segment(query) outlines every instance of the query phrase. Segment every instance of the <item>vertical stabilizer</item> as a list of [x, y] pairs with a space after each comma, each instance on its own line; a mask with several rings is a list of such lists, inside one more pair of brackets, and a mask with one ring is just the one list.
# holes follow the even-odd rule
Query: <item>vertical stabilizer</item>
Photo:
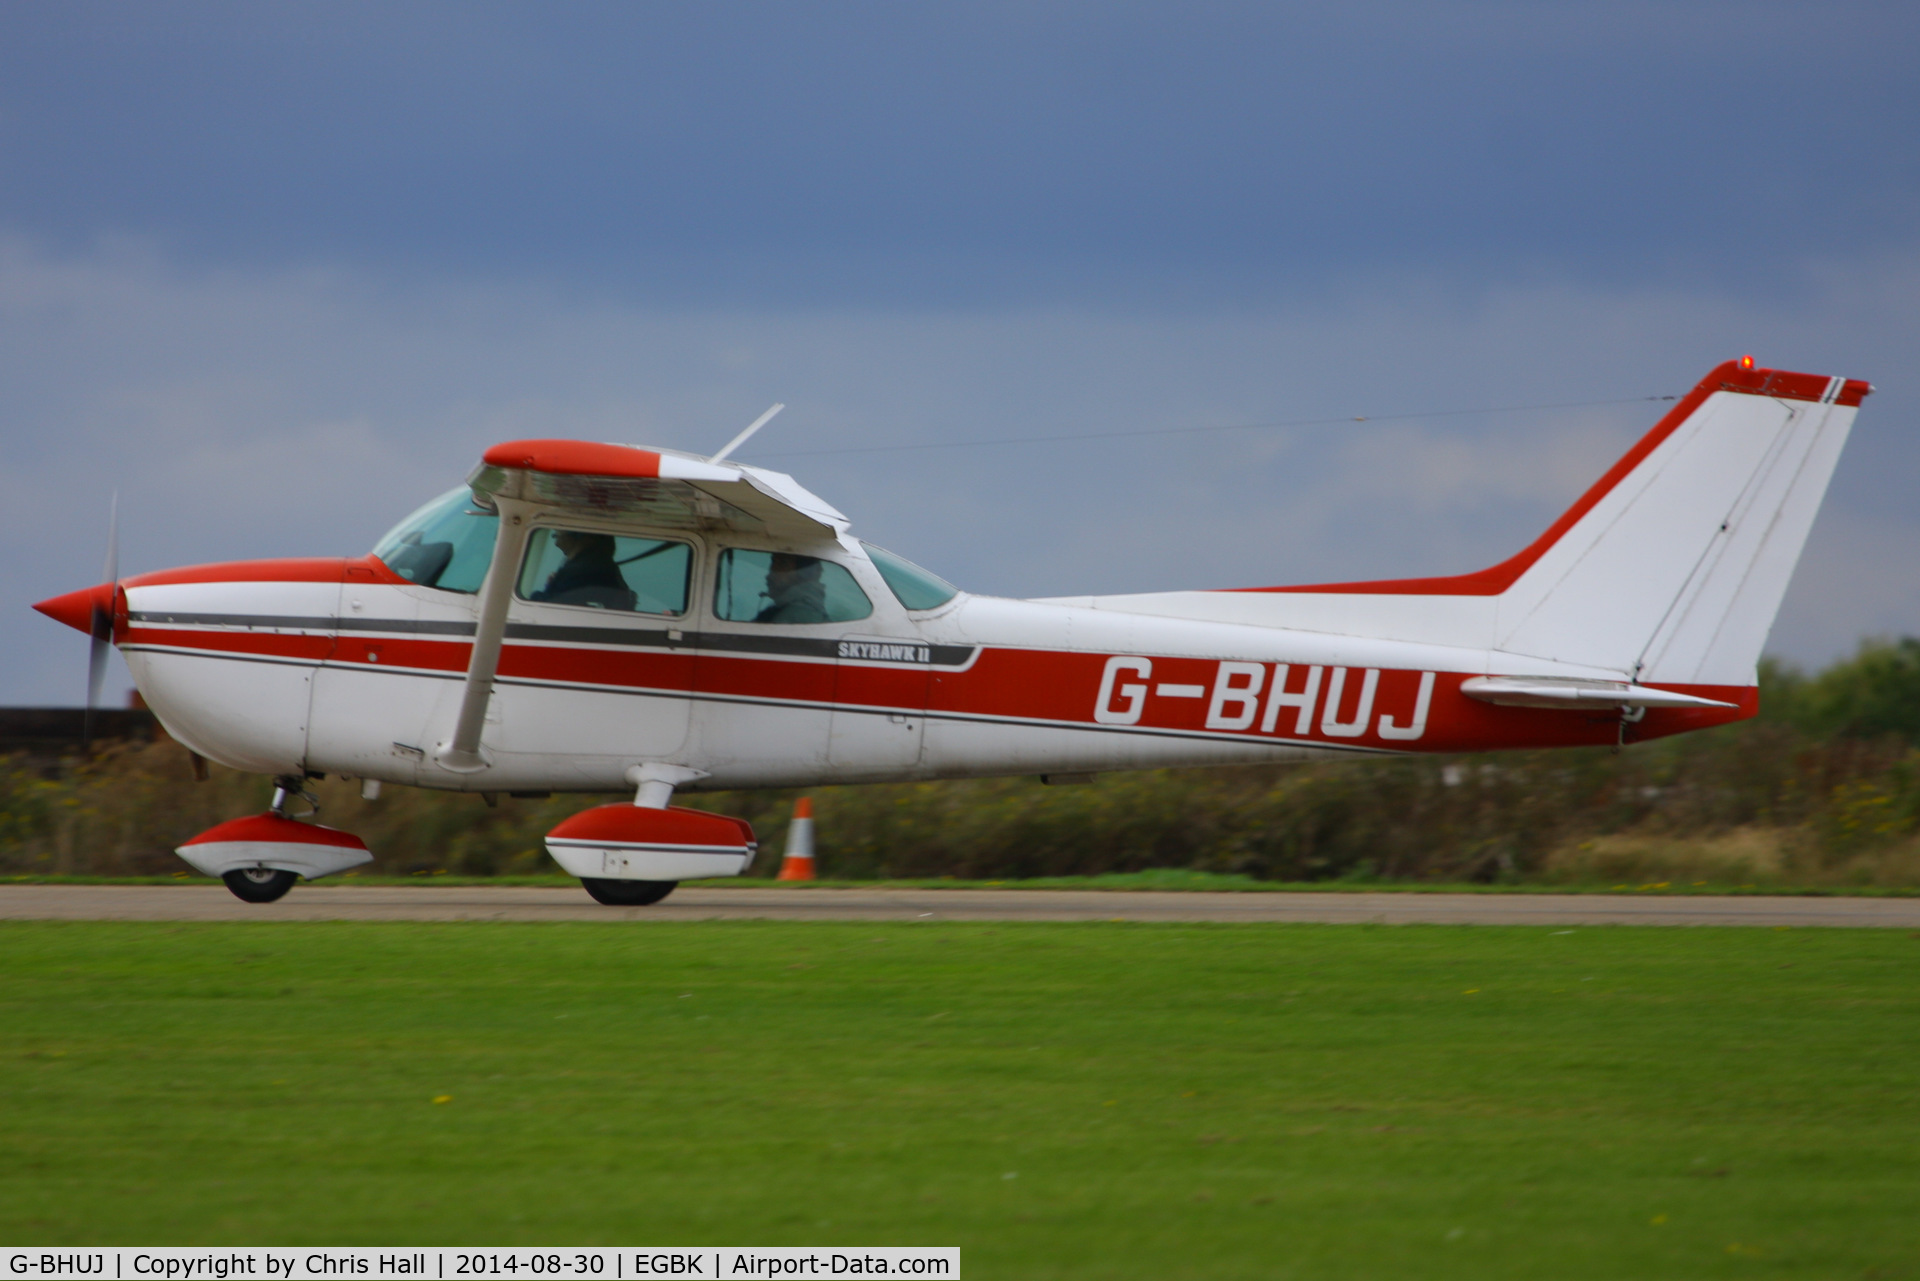
[[1680, 684], [1745, 685], [1753, 682], [1755, 666], [1867, 385], [1838, 378], [1755, 369], [1747, 362], [1729, 362], [1707, 378], [1567, 515], [1574, 517], [1500, 595], [1494, 650], [1618, 670], [1635, 680]]
[[1483, 655], [1486, 673], [1538, 672], [1542, 661], [1634, 681], [1673, 685], [1748, 686], [1858, 408], [1872, 388], [1864, 381], [1765, 369], [1744, 357], [1714, 369], [1536, 540], [1507, 560], [1475, 573], [1444, 577], [1086, 598], [1090, 607], [1444, 646]]

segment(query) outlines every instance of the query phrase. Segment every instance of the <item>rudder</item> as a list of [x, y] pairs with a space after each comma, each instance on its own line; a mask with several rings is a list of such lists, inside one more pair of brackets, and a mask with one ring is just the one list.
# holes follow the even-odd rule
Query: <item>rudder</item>
[[1671, 684], [1748, 685], [1861, 399], [1872, 389], [1864, 382], [1755, 368], [1745, 360], [1724, 364], [1709, 375], [1561, 520], [1558, 531], [1500, 594], [1494, 650], [1623, 671], [1632, 680]]

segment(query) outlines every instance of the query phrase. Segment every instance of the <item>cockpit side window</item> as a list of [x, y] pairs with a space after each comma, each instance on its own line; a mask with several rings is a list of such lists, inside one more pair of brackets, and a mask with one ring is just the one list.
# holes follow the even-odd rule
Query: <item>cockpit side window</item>
[[619, 611], [674, 615], [687, 611], [693, 548], [685, 542], [567, 529], [538, 528], [530, 536], [516, 591], [522, 599]]
[[730, 548], [722, 553], [716, 578], [715, 613], [721, 619], [735, 622], [806, 624], [853, 621], [871, 616], [872, 603], [845, 567], [828, 560], [799, 554]]
[[470, 490], [462, 487], [433, 500], [406, 518], [376, 545], [373, 554], [399, 576], [421, 586], [468, 594], [477, 593], [486, 575], [496, 541], [498, 516], [475, 505]]

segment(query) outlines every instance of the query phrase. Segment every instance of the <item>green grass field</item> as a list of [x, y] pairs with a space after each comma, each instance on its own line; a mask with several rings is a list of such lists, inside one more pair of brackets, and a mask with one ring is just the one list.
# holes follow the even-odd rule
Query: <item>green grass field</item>
[[959, 1244], [969, 1277], [1920, 1277], [1920, 937], [1902, 930], [711, 923], [642, 925], [0, 924], [0, 1238], [9, 1243]]

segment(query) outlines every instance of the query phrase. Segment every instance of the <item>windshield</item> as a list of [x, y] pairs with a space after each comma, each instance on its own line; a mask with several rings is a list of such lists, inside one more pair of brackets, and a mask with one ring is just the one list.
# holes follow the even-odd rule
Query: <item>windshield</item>
[[862, 542], [863, 546], [876, 569], [903, 607], [911, 611], [930, 610], [945, 604], [958, 594], [958, 589], [930, 572], [898, 556], [872, 544]]
[[396, 574], [419, 585], [463, 593], [478, 593], [494, 550], [498, 523], [498, 515], [475, 506], [470, 489], [463, 486], [431, 501], [406, 518], [378, 543], [373, 553]]

